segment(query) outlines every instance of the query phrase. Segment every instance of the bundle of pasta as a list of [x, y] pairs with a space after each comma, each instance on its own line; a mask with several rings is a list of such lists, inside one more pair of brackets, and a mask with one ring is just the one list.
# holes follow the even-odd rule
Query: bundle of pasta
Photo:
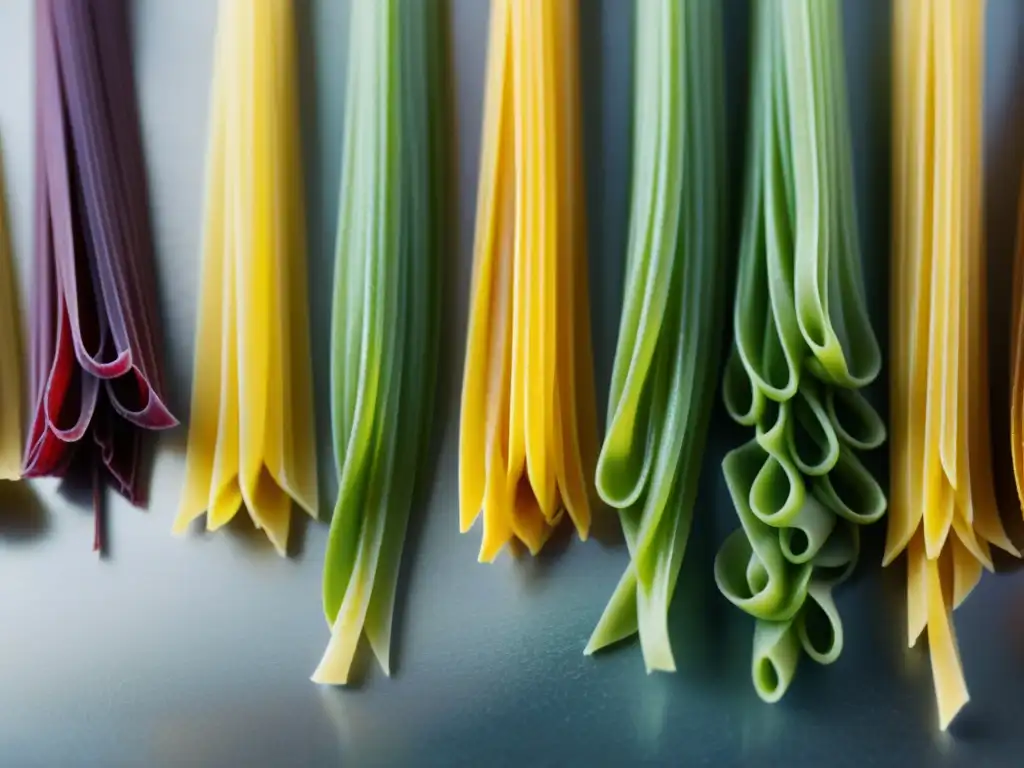
[[0, 480], [17, 480], [21, 473], [22, 431], [22, 349], [20, 335], [20, 320], [18, 313], [17, 288], [10, 247], [10, 237], [7, 227], [3, 164], [0, 156]]
[[893, 64], [894, 154], [894, 247], [891, 288], [892, 348], [891, 392], [893, 437], [891, 456], [892, 500], [884, 564], [907, 552], [908, 643], [913, 646], [926, 627], [941, 729], [945, 729], [968, 700], [951, 615], [979, 581], [983, 567], [992, 570], [991, 546], [1016, 553], [1001, 524], [996, 504], [991, 464], [987, 369], [986, 270], [982, 239], [981, 132], [984, 2], [961, 3], [944, 0], [894, 4]]
[[425, 457], [432, 412], [438, 342], [439, 266], [444, 247], [445, 153], [443, 80], [445, 0], [362, 0], [351, 5], [349, 71], [334, 292], [332, 359], [332, 418], [339, 491], [331, 526], [324, 569], [323, 606], [333, 636], [312, 680], [332, 684], [346, 684], [360, 637], [364, 635], [385, 673], [390, 674], [390, 643], [397, 578], [418, 469]]
[[580, 147], [580, 100], [578, 76], [578, 1], [492, 0], [472, 294], [461, 409], [460, 458], [460, 529], [466, 533], [482, 509], [484, 522], [480, 561], [492, 562], [504, 545], [517, 539], [536, 555], [566, 510], [581, 539], [588, 537], [596, 434], [586, 253], [584, 239], [585, 206]]
[[755, 438], [726, 455], [722, 468], [742, 527], [729, 536], [716, 557], [715, 578], [725, 597], [756, 619], [751, 673], [756, 691], [766, 701], [778, 701], [789, 686], [803, 651], [820, 664], [833, 662], [842, 650], [844, 632], [831, 592], [855, 567], [859, 549], [859, 526], [879, 520], [887, 508], [884, 492], [858, 458], [858, 452], [876, 447], [885, 440], [884, 424], [859, 390], [880, 373], [880, 351], [867, 315], [858, 244], [846, 94], [840, 0], [771, 0], [757, 4], [752, 100], [744, 227], [734, 313], [734, 347], [726, 367], [724, 392], [727, 410], [735, 421], [755, 428]]
[[292, 0], [222, 0], [219, 7], [207, 167], [203, 255], [191, 411], [184, 490], [174, 528], [180, 534], [205, 511], [208, 530], [215, 530], [233, 519], [243, 502], [255, 526], [263, 530], [280, 555], [286, 554], [293, 501], [315, 518], [318, 511], [308, 318], [306, 259], [296, 75], [296, 36]]
[[125, 0], [38, 1], [36, 27], [36, 197], [34, 291], [31, 300], [31, 394], [34, 411], [22, 467], [25, 477], [64, 476], [75, 466], [93, 475], [96, 527], [94, 549], [104, 548], [99, 482], [104, 474], [130, 502], [143, 506], [146, 497], [141, 456], [144, 430], [164, 429], [177, 425], [162, 397], [163, 381], [159, 355], [152, 239], [148, 221], [146, 182], [134, 86], [128, 13]]
[[673, 671], [675, 666], [668, 634], [667, 615], [687, 542], [718, 372], [723, 307], [725, 262], [720, 251], [724, 205], [724, 136], [721, 9], [718, 0], [639, 0], [636, 7], [636, 55], [632, 205], [623, 308], [609, 400], [608, 431], [597, 463], [596, 486], [602, 500], [618, 510], [632, 559], [586, 648], [587, 654], [639, 632], [646, 669]]

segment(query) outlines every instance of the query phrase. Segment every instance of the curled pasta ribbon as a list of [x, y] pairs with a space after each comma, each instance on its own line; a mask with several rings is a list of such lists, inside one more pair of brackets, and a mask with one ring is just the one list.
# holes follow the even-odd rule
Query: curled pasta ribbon
[[944, 730], [969, 699], [951, 615], [979, 581], [983, 568], [992, 570], [992, 546], [1017, 554], [1003, 529], [996, 504], [991, 465], [987, 349], [986, 264], [982, 237], [981, 132], [985, 2], [961, 3], [952, 0], [893, 4], [894, 238], [891, 271], [891, 397], [892, 424], [891, 477], [892, 508], [888, 522], [885, 565], [906, 552], [909, 646], [927, 629], [940, 726]]
[[80, 468], [93, 476], [96, 529], [94, 548], [104, 549], [100, 478], [107, 478], [130, 502], [142, 506], [147, 501], [142, 464], [143, 432], [170, 428], [177, 424], [163, 397], [152, 239], [148, 219], [146, 182], [134, 85], [128, 12], [126, 2], [40, 0], [36, 5], [36, 188], [34, 285], [31, 303], [31, 393], [33, 411], [22, 469], [26, 477], [59, 476]]
[[667, 623], [668, 610], [676, 585], [689, 533], [714, 392], [723, 325], [725, 260], [721, 251], [724, 204], [724, 136], [721, 9], [715, 0], [642, 0], [637, 4], [633, 182], [623, 307], [609, 399], [608, 429], [597, 464], [595, 485], [603, 501], [619, 510], [631, 561], [585, 649], [588, 654], [638, 632], [646, 670], [675, 670]]
[[306, 256], [297, 93], [294, 12], [291, 0], [267, 0], [257, 3], [222, 0], [219, 6], [208, 150], [201, 282], [185, 481], [173, 531], [180, 534], [205, 511], [207, 530], [216, 530], [230, 521], [244, 504], [255, 526], [264, 531], [279, 555], [286, 555], [293, 501], [314, 518], [318, 508], [308, 318]]
[[880, 372], [880, 350], [867, 316], [856, 229], [839, 5], [837, 0], [784, 0], [757, 4], [745, 214], [734, 310], [734, 346], [726, 365], [723, 386], [725, 407], [734, 420], [755, 430], [753, 439], [728, 454], [722, 467], [741, 524], [715, 557], [715, 577], [720, 590], [729, 601], [756, 619], [751, 677], [758, 695], [767, 702], [779, 701], [791, 683], [803, 653], [822, 665], [833, 662], [843, 649], [843, 626], [831, 592], [853, 572], [859, 553], [859, 526], [878, 522], [888, 507], [883, 490], [858, 458], [858, 452], [879, 447], [887, 435], [882, 419], [859, 390]]
[[10, 234], [7, 228], [5, 190], [3, 163], [0, 155], [0, 480], [17, 480], [21, 475], [22, 431], [22, 351], [17, 283], [13, 263]]
[[578, 3], [573, 0], [492, 0], [470, 316], [462, 394], [459, 455], [460, 529], [466, 533], [483, 511], [483, 537], [479, 560], [491, 563], [506, 544], [519, 542], [536, 555], [566, 511], [581, 539], [588, 537], [591, 518], [592, 476], [597, 444], [585, 237], [585, 204], [581, 155], [578, 56]]
[[426, 455], [437, 367], [440, 260], [445, 249], [444, 202], [446, 198], [444, 100], [444, 0], [377, 0], [353, 3], [350, 27], [349, 70], [335, 273], [331, 360], [333, 439], [340, 489], [332, 520], [323, 573], [323, 604], [332, 637], [312, 680], [330, 685], [347, 683], [360, 638], [364, 635], [384, 672], [390, 675], [390, 642], [398, 572], [419, 467]]

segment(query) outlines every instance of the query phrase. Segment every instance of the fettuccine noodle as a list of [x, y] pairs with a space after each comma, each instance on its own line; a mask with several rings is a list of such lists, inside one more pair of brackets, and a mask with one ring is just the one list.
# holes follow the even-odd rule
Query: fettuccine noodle
[[185, 485], [174, 529], [179, 534], [206, 511], [208, 531], [218, 529], [233, 518], [243, 503], [256, 527], [264, 531], [279, 554], [286, 555], [293, 501], [315, 518], [318, 508], [308, 318], [306, 259], [296, 72], [295, 30], [292, 0], [264, 0], [256, 3], [222, 0], [219, 12], [207, 172], [204, 247]]
[[4, 176], [2, 158], [0, 158], [0, 480], [17, 480], [21, 475], [22, 431], [22, 356], [18, 310], [16, 275], [14, 273], [10, 234], [7, 228]]
[[1024, 176], [1022, 182], [1018, 205], [1018, 226], [1013, 278], [1013, 325], [1011, 331], [1011, 422], [1010, 427], [1011, 451], [1016, 488], [1022, 511], [1024, 508]]
[[725, 262], [721, 248], [725, 180], [721, 10], [719, 0], [638, 0], [636, 26], [637, 69], [634, 114], [633, 200], [625, 282], [626, 289], [609, 402], [608, 430], [597, 465], [596, 485], [601, 498], [619, 512], [631, 560], [584, 653], [590, 653], [639, 632], [646, 670], [674, 671], [675, 663], [669, 638], [667, 616], [687, 543], [717, 377], [723, 312]]
[[419, 467], [425, 457], [433, 407], [437, 355], [440, 261], [445, 249], [445, 118], [442, 66], [445, 60], [443, 0], [363, 0], [353, 3], [350, 23], [349, 74], [336, 260], [332, 352], [332, 415], [339, 494], [334, 512], [324, 566], [323, 603], [332, 638], [312, 680], [330, 684], [347, 683], [360, 639], [364, 634], [384, 673], [390, 674], [391, 631], [399, 566]]
[[726, 367], [724, 392], [727, 409], [736, 422], [756, 428], [753, 440], [727, 454], [722, 467], [741, 525], [722, 546], [715, 561], [715, 580], [726, 598], [756, 619], [752, 667], [755, 690], [765, 701], [778, 701], [789, 687], [803, 652], [821, 665], [833, 662], [843, 649], [843, 627], [831, 592], [854, 571], [859, 553], [859, 526], [876, 522], [886, 511], [885, 493], [858, 458], [858, 452], [878, 447], [886, 438], [882, 420], [859, 391], [878, 376], [882, 357], [867, 315], [857, 232], [839, 0], [767, 0], [756, 4], [754, 68], [744, 228], [734, 311], [734, 348]]
[[460, 529], [467, 532], [482, 510], [484, 522], [480, 561], [491, 562], [505, 545], [517, 539], [536, 555], [566, 510], [581, 539], [589, 535], [596, 432], [584, 222], [578, 69], [578, 3], [574, 0], [492, 0], [471, 304], [461, 410], [460, 455]]
[[91, 477], [95, 522], [94, 549], [104, 552], [103, 486], [108, 482], [134, 505], [146, 506], [147, 490], [144, 446], [150, 432], [178, 425], [165, 400], [146, 174], [133, 72], [133, 54], [129, 8], [124, 2], [39, 0], [36, 5], [36, 104], [35, 227], [31, 313], [30, 397], [33, 409], [21, 468], [25, 477]]
[[1017, 554], [998, 517], [991, 466], [987, 362], [986, 267], [982, 233], [981, 132], [985, 2], [925, 0], [894, 4], [893, 66], [894, 152], [894, 247], [891, 290], [892, 354], [891, 389], [893, 436], [891, 459], [892, 503], [884, 561], [886, 565], [906, 551], [908, 640], [912, 647], [927, 627], [940, 726], [944, 730], [969, 699], [951, 615], [974, 588], [984, 568], [992, 570], [991, 546]]

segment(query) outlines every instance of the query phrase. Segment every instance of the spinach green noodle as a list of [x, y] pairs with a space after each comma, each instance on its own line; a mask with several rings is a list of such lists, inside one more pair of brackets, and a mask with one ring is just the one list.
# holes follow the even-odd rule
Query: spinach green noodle
[[734, 310], [734, 344], [726, 368], [723, 387], [726, 407], [733, 420], [756, 429], [753, 439], [727, 454], [722, 468], [741, 526], [728, 537], [715, 559], [715, 579], [725, 598], [755, 618], [752, 669], [754, 687], [761, 698], [772, 703], [784, 696], [803, 653], [822, 665], [835, 661], [843, 648], [843, 629], [832, 591], [854, 571], [859, 553], [859, 527], [880, 520], [887, 508], [883, 490], [858, 457], [858, 452], [877, 448], [885, 439], [884, 422], [859, 390], [879, 376], [881, 353], [867, 314], [856, 223], [839, 0], [767, 0], [756, 5], [751, 111], [744, 219]]
[[584, 652], [588, 654], [638, 633], [646, 670], [675, 670], [666, 615], [677, 583], [691, 523], [716, 379], [724, 316], [725, 266], [721, 245], [724, 204], [724, 154], [721, 9], [718, 0], [641, 0], [636, 5], [636, 53], [632, 197], [623, 307], [609, 398], [608, 428], [596, 469], [596, 487], [603, 501], [618, 510], [631, 559]]
[[399, 570], [415, 491], [428, 450], [436, 380], [442, 260], [446, 247], [447, 131], [446, 126], [446, 7], [441, 0], [383, 0], [351, 4], [349, 61], [332, 320], [331, 379], [332, 436], [339, 487], [325, 554], [322, 590], [324, 613], [333, 635], [313, 680], [327, 684], [347, 684], [358, 646], [363, 636], [385, 673], [390, 675], [392, 630]]

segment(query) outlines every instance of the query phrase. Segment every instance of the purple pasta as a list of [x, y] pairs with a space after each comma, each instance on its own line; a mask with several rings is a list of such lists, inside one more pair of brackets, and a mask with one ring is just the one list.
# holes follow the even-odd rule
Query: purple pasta
[[104, 549], [101, 484], [105, 478], [132, 503], [142, 507], [147, 501], [140, 464], [145, 431], [170, 428], [177, 424], [162, 394], [164, 384], [159, 355], [152, 239], [148, 218], [146, 182], [133, 78], [128, 13], [125, 0], [38, 0], [36, 26], [36, 198], [34, 296], [32, 311], [31, 393], [34, 410], [24, 461], [25, 477], [64, 476], [77, 469], [92, 474], [96, 520], [95, 549]]

